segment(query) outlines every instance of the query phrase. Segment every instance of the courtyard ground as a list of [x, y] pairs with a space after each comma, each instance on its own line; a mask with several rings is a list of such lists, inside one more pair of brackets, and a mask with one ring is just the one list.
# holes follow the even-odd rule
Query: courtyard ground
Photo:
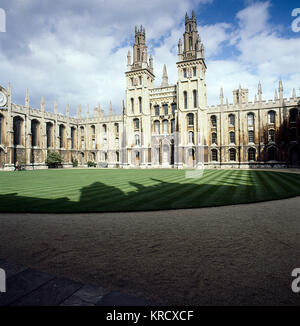
[[145, 298], [159, 304], [188, 305], [300, 305], [300, 294], [292, 294], [291, 287], [292, 279], [291, 274], [293, 269], [300, 268], [300, 199], [295, 198], [251, 204], [209, 208], [146, 212], [76, 214], [16, 214], [4, 213], [0, 214], [0, 258], [34, 268], [38, 270], [85, 283], [98, 285], [107, 289]]
[[205, 170], [203, 176], [199, 178], [186, 178], [191, 171], [169, 169], [144, 170], [108, 169], [59, 169], [57, 170], [45, 170], [10, 172], [0, 173], [0, 212], [27, 212], [50, 213], [131, 211], [207, 207], [256, 202], [300, 196], [300, 174], [294, 174], [282, 172], [249, 170]]

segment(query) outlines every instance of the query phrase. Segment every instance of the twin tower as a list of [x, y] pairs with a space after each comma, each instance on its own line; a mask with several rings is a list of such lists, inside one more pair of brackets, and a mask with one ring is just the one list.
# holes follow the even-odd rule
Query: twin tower
[[[161, 87], [153, 87], [155, 79], [152, 54], [148, 57], [145, 28], [135, 28], [135, 40], [132, 53], [128, 51], [126, 78], [127, 83], [126, 90], [126, 105], [124, 111], [124, 117], [126, 129], [126, 139], [128, 154], [131, 158], [125, 161], [139, 162], [143, 165], [151, 162], [152, 165], [180, 165], [186, 161], [184, 151], [188, 144], [196, 144], [200, 142], [195, 139], [200, 125], [201, 115], [201, 108], [205, 109], [207, 104], [206, 86], [205, 79], [206, 68], [204, 50], [197, 28], [196, 16], [193, 11], [191, 19], [186, 13], [185, 22], [185, 29], [182, 42], [181, 38], [178, 43], [178, 60], [177, 64], [178, 78], [176, 85], [169, 85], [166, 66], [164, 66]], [[190, 124], [186, 118], [187, 114], [192, 114], [196, 123]], [[193, 157], [197, 149], [193, 148]], [[174, 153], [179, 153], [177, 159]], [[177, 140], [175, 134], [179, 135]]]

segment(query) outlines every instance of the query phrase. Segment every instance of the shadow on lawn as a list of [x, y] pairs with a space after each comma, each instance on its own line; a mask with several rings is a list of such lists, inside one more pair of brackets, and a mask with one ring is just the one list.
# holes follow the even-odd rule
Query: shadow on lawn
[[[67, 197], [55, 199], [50, 199], [36, 198], [20, 196], [16, 193], [0, 195], [0, 212], [31, 212], [38, 213], [99, 212], [127, 211], [190, 208], [215, 206], [254, 202], [284, 198], [300, 195], [300, 186], [298, 191], [292, 190], [285, 186], [279, 184], [271, 189], [266, 187], [261, 188], [252, 183], [246, 185], [234, 184], [230, 180], [222, 179], [222, 185], [187, 183], [183, 184], [179, 183], [169, 183], [154, 179], [158, 184], [147, 187], [141, 184], [130, 182], [130, 185], [135, 187], [136, 191], [125, 193], [121, 190], [113, 186], [109, 186], [100, 182], [96, 182], [81, 189], [80, 201], [70, 201]], [[300, 185], [300, 177], [295, 176], [298, 182]], [[278, 189], [279, 185], [281, 189], [280, 195], [278, 195]]]

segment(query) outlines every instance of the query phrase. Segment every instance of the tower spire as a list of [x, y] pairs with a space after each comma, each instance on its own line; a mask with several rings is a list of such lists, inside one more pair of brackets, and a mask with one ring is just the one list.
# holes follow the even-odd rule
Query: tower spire
[[168, 76], [167, 72], [166, 63], [163, 68], [163, 73], [161, 87], [167, 87], [169, 86], [168, 81]]

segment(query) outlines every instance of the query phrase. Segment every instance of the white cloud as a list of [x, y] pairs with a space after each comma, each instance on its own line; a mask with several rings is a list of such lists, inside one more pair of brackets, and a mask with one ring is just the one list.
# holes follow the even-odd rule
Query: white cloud
[[[177, 44], [184, 31], [184, 15], [202, 4], [208, 4], [213, 0], [155, 0], [151, 1], [121, 0], [101, 1], [97, 0], [52, 2], [48, 0], [33, 1], [3, 0], [3, 7], [7, 6], [8, 21], [7, 32], [0, 35], [0, 83], [5, 86], [8, 82], [12, 82], [14, 102], [20, 103], [24, 102], [25, 88], [29, 88], [33, 105], [38, 107], [42, 94], [46, 100], [47, 110], [52, 110], [54, 99], [59, 101], [60, 109], [63, 113], [66, 104], [71, 103], [71, 113], [75, 113], [77, 104], [90, 105], [90, 110], [99, 103], [106, 109], [112, 99], [114, 109], [119, 112], [125, 91], [125, 73], [127, 50], [131, 49], [134, 33], [134, 26], [142, 24], [146, 27], [146, 33], [149, 50], [154, 56], [154, 64], [156, 79], [156, 85], [160, 85], [163, 64], [167, 64], [170, 84], [177, 82]], [[300, 79], [300, 66], [297, 61], [300, 51], [300, 39], [287, 39], [280, 36], [280, 27], [271, 25], [269, 9], [272, 4], [268, 1], [253, 3], [235, 15], [239, 24], [232, 22], [217, 22], [213, 25], [198, 26], [201, 38], [205, 46], [208, 67], [207, 78], [209, 104], [218, 104], [220, 86], [224, 87], [225, 96], [232, 98], [232, 90], [237, 88], [239, 84], [249, 88], [251, 100], [257, 88], [258, 80], [262, 82], [265, 98], [272, 98], [280, 76], [284, 77], [285, 88], [290, 94], [293, 87], [297, 87]], [[227, 54], [232, 52], [232, 58]]]

